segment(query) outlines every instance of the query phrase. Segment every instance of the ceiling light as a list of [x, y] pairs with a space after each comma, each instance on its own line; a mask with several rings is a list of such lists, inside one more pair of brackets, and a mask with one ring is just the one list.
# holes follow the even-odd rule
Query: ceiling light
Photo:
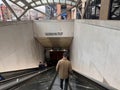
[[68, 51], [65, 49], [63, 49], [63, 51]]
[[48, 50], [51, 52], [53, 52], [53, 49]]

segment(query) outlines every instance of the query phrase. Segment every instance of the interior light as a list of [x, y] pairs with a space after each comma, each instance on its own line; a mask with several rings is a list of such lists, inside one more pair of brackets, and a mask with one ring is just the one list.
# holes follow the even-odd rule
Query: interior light
[[65, 49], [63, 49], [63, 51], [68, 51]]
[[48, 50], [51, 52], [54, 50], [52, 49]]

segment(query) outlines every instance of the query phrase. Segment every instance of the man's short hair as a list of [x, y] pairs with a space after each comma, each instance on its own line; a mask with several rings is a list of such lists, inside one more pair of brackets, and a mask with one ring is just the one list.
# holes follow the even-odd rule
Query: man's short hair
[[68, 57], [68, 52], [64, 52], [63, 55], [64, 57]]

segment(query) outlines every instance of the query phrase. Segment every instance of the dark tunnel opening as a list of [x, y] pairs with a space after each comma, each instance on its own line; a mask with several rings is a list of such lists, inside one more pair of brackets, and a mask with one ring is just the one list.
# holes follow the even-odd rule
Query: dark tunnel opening
[[[56, 66], [57, 62], [61, 59], [62, 59], [63, 55], [63, 53], [67, 51], [68, 53], [68, 49], [64, 49], [56, 48], [53, 49], [53, 48], [48, 49], [47, 47], [45, 50], [45, 62], [47, 63], [48, 67], [55, 66]], [[68, 56], [68, 58], [69, 58], [69, 57]]]

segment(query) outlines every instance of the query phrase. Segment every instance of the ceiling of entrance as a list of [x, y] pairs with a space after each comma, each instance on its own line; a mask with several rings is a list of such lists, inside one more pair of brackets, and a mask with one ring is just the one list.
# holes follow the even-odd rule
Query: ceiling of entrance
[[52, 47], [56, 48], [54, 47], [59, 48], [57, 47], [64, 48], [69, 48], [72, 42], [73, 37], [60, 37], [58, 38], [54, 37], [56, 38], [52, 37], [50, 38], [37, 38], [41, 45], [47, 48], [54, 48]]

